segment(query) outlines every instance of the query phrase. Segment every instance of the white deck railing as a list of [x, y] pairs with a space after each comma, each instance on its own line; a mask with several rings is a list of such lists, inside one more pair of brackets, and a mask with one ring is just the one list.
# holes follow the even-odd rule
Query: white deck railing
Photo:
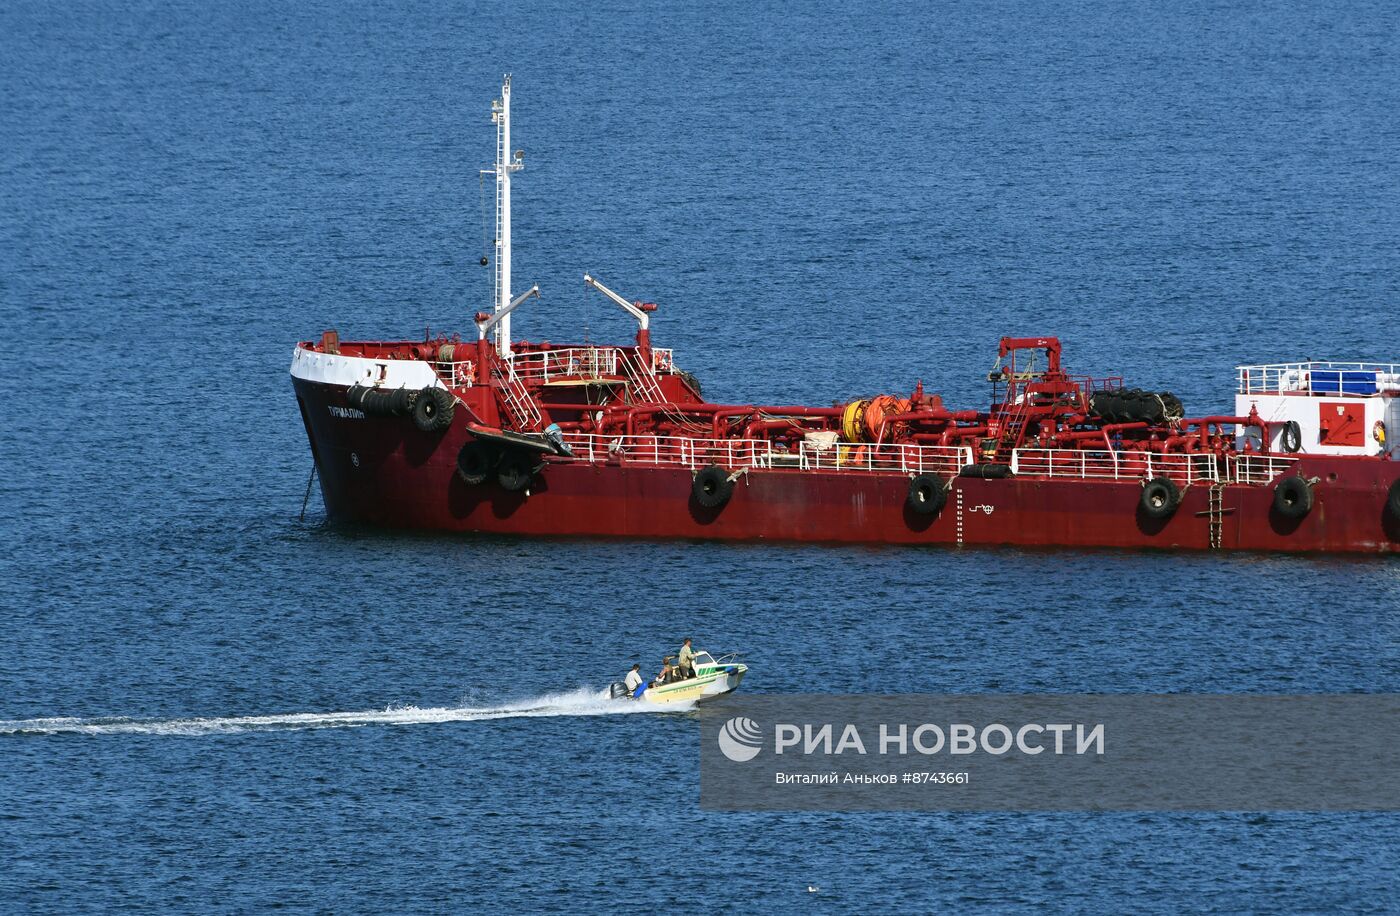
[[714, 464], [732, 471], [744, 468], [791, 468], [807, 471], [880, 471], [907, 473], [934, 473], [950, 477], [971, 461], [971, 450], [967, 448], [904, 445], [868, 446], [837, 445], [826, 449], [817, 449], [803, 442], [793, 451], [759, 439], [705, 439], [657, 436], [603, 436], [569, 432], [563, 435], [576, 460], [591, 462], [605, 461], [613, 455], [629, 462], [697, 469]]
[[619, 349], [612, 347], [575, 347], [562, 349], [515, 354], [512, 359], [516, 377], [524, 381], [535, 381], [546, 382], [559, 377], [578, 377], [593, 378], [619, 375]]
[[433, 361], [432, 365], [440, 380], [450, 388], [469, 388], [475, 384], [475, 371], [474, 362], [470, 360], [460, 361]]
[[[802, 442], [798, 455], [799, 465], [803, 470], [848, 470], [898, 472], [908, 474], [931, 473], [946, 477], [957, 476], [963, 467], [973, 462], [972, 450], [968, 447], [903, 445], [856, 445], [842, 444], [819, 450]], [[784, 455], [782, 460], [791, 460], [791, 455]]]
[[1235, 482], [1254, 485], [1265, 485], [1291, 470], [1299, 459], [1272, 455], [1234, 455], [1228, 459], [1229, 479]]
[[1239, 394], [1307, 393], [1321, 395], [1335, 395], [1348, 393], [1347, 386], [1373, 377], [1378, 390], [1392, 390], [1400, 387], [1400, 365], [1362, 362], [1310, 361], [1237, 367], [1238, 381], [1237, 389]]
[[[628, 351], [618, 347], [600, 346], [596, 347], [573, 347], [551, 350], [517, 353], [511, 359], [517, 377], [523, 381], [545, 383], [558, 378], [586, 378], [621, 377], [625, 375], [623, 361]], [[653, 348], [653, 365], [658, 370], [669, 371], [672, 366], [673, 355], [670, 349]]]
[[1183, 486], [1203, 482], [1218, 482], [1254, 485], [1267, 485], [1292, 468], [1298, 458], [1273, 455], [1229, 455], [1222, 465], [1213, 454], [1162, 454], [1137, 451], [1109, 451], [1020, 449], [1013, 453], [1012, 470], [1018, 476], [1064, 479], [1143, 480], [1164, 476]]
[[1166, 476], [1182, 486], [1203, 481], [1214, 481], [1218, 479], [1215, 456], [1211, 454], [1160, 454], [1138, 451], [1099, 451], [1068, 449], [1019, 449], [1013, 452], [1011, 464], [1013, 475], [1033, 477], [1117, 480], [1140, 480]]
[[604, 461], [611, 457], [618, 457], [629, 462], [682, 467], [694, 469], [714, 464], [733, 470], [749, 467], [770, 468], [775, 450], [770, 442], [763, 440], [741, 439], [699, 439], [682, 437], [644, 436], [618, 436], [614, 437], [566, 433], [565, 439], [576, 459], [592, 462]]
[[[839, 444], [822, 450], [803, 442], [794, 451], [760, 439], [710, 439], [658, 436], [603, 436], [566, 431], [564, 438], [578, 462], [603, 462], [613, 457], [630, 463], [682, 467], [694, 470], [715, 464], [730, 470], [787, 468], [804, 471], [884, 472], [908, 475], [926, 473], [952, 478], [973, 461], [972, 449], [965, 447]], [[1116, 452], [1064, 449], [1018, 449], [1013, 453], [1011, 465], [1014, 476], [1054, 479], [1074, 479], [1137, 482], [1164, 476], [1183, 486], [1215, 482], [1267, 485], [1292, 468], [1297, 458], [1260, 455], [1230, 456], [1222, 467], [1214, 454], [1161, 454], [1137, 451]]]

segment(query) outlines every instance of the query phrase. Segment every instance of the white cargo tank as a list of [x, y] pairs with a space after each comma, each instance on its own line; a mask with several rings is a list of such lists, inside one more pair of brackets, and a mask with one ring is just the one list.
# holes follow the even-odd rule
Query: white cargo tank
[[[1345, 456], [1394, 455], [1396, 434], [1400, 429], [1400, 365], [1357, 362], [1304, 362], [1239, 367], [1235, 414], [1242, 417], [1256, 409], [1260, 418], [1270, 424], [1270, 451]], [[1259, 448], [1261, 435], [1257, 427], [1242, 427], [1237, 445]], [[1295, 423], [1296, 435], [1288, 426]]]

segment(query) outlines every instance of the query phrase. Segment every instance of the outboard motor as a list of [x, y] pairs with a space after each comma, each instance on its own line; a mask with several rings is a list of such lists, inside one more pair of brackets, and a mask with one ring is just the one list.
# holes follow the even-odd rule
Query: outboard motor
[[572, 457], [573, 453], [564, 440], [562, 431], [557, 423], [551, 423], [544, 431], [544, 436], [550, 443], [556, 454], [567, 457]]
[[611, 699], [628, 699], [630, 694], [624, 682], [614, 682], [610, 685], [609, 694]]

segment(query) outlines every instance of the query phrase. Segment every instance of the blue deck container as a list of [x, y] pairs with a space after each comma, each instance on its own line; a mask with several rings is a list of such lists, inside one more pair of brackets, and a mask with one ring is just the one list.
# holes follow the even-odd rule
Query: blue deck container
[[1314, 393], [1373, 395], [1378, 393], [1377, 372], [1373, 370], [1312, 370], [1309, 389]]

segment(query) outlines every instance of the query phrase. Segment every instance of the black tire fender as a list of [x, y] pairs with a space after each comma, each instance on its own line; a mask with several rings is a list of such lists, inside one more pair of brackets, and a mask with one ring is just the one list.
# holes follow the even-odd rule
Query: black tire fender
[[454, 400], [451, 394], [443, 388], [433, 387], [425, 387], [419, 391], [412, 408], [413, 421], [419, 430], [426, 433], [440, 432], [448, 428], [452, 421], [454, 410]]
[[914, 476], [909, 483], [906, 503], [913, 512], [920, 515], [935, 515], [940, 512], [946, 503], [946, 492], [943, 479], [936, 475], [924, 473]]
[[1012, 475], [1010, 465], [990, 463], [980, 463], [965, 466], [960, 470], [959, 475], [965, 477], [988, 479], [1003, 479]]
[[727, 470], [717, 465], [711, 465], [696, 473], [692, 483], [692, 494], [697, 502], [704, 508], [717, 508], [725, 504], [731, 497], [735, 485]]
[[1283, 426], [1280, 439], [1283, 450], [1289, 453], [1301, 452], [1302, 444], [1301, 428], [1297, 421], [1287, 421]]
[[1140, 508], [1149, 518], [1164, 519], [1171, 517], [1180, 505], [1181, 493], [1175, 482], [1166, 477], [1157, 477], [1145, 482], [1140, 497]]
[[1392, 518], [1400, 521], [1400, 479], [1398, 479], [1390, 486], [1386, 505]]
[[394, 392], [376, 389], [366, 393], [364, 400], [368, 412], [376, 416], [385, 417], [394, 415]]
[[478, 440], [473, 440], [464, 444], [457, 458], [457, 474], [466, 484], [474, 486], [485, 482], [495, 468], [497, 460], [496, 449], [488, 443]]
[[397, 416], [408, 416], [412, 414], [418, 391], [406, 388], [399, 388], [392, 393], [391, 400], [393, 413]]
[[503, 489], [509, 492], [519, 492], [528, 488], [537, 469], [534, 458], [520, 450], [511, 450], [502, 455], [496, 466], [497, 481]]
[[1275, 486], [1273, 500], [1273, 508], [1282, 517], [1295, 520], [1303, 518], [1310, 512], [1314, 502], [1312, 485], [1305, 479], [1299, 476], [1286, 476]]
[[347, 403], [350, 407], [361, 410], [366, 416], [379, 417], [391, 416], [393, 412], [392, 400], [394, 393], [371, 387], [357, 385], [351, 387], [347, 394]]

